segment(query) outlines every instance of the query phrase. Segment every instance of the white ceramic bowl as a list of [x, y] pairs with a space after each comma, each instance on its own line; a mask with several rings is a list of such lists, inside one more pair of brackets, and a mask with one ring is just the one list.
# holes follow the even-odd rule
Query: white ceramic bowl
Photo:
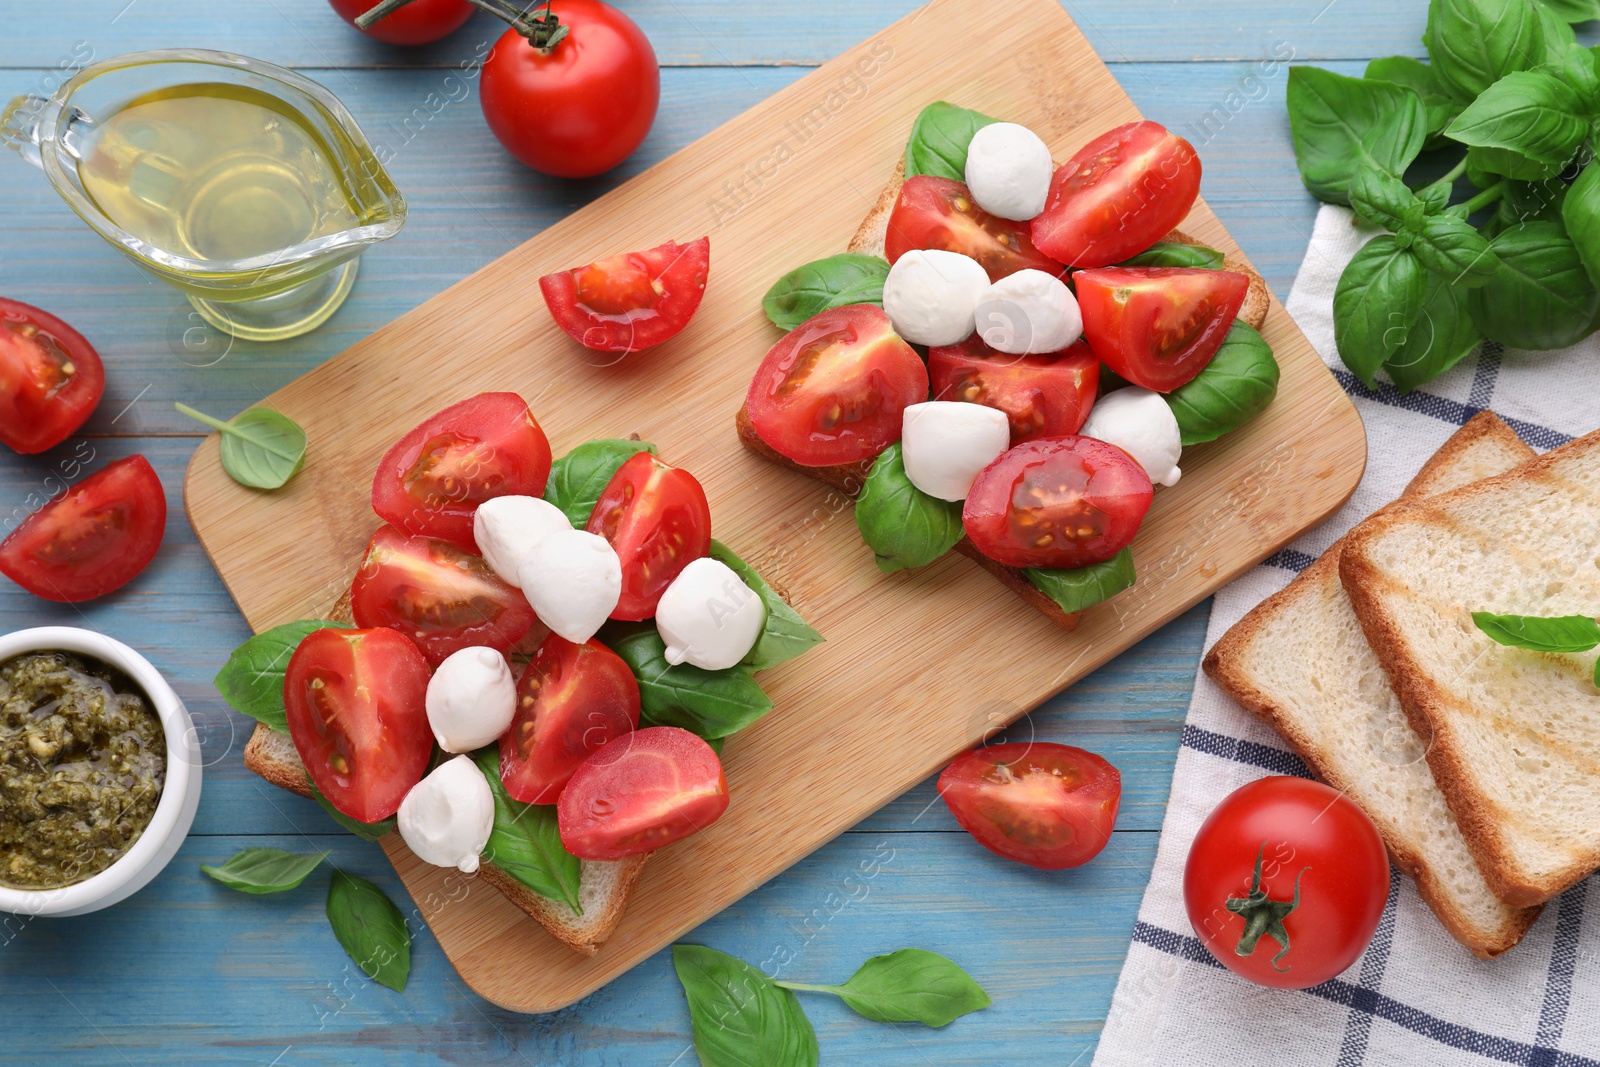
[[36, 627], [0, 636], [0, 663], [27, 652], [55, 650], [80, 653], [108, 663], [129, 675], [152, 700], [164, 731], [167, 755], [163, 790], [149, 825], [128, 851], [106, 869], [77, 884], [53, 889], [28, 890], [0, 887], [0, 911], [26, 915], [65, 916], [86, 914], [119, 902], [150, 882], [174, 856], [192, 825], [201, 790], [201, 753], [192, 720], [181, 700], [151, 664], [132, 648], [94, 631], [71, 627]]

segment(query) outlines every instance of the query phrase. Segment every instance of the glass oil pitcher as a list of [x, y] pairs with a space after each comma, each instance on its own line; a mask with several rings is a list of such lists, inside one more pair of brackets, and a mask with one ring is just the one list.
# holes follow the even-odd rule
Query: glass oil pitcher
[[349, 293], [363, 248], [396, 235], [405, 222], [406, 204], [347, 109], [322, 86], [285, 68], [239, 55], [193, 49], [170, 49], [129, 54], [86, 66], [49, 97], [19, 96], [0, 116], [0, 139], [44, 171], [55, 190], [87, 224], [137, 265], [182, 290], [207, 322], [239, 338], [267, 341], [297, 336], [323, 323]]

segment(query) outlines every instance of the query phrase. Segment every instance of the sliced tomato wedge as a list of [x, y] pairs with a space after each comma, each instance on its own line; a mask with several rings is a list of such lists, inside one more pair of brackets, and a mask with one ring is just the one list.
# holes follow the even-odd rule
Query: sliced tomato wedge
[[558, 802], [558, 829], [565, 848], [583, 860], [612, 860], [656, 850], [700, 831], [720, 818], [730, 801], [721, 763], [709, 744], [694, 734], [675, 727], [652, 727], [619, 736], [588, 757], [571, 777]]
[[20, 454], [38, 453], [57, 445], [84, 423], [100, 401], [104, 390], [104, 369], [97, 351], [82, 335], [58, 318], [42, 310], [14, 300], [0, 299], [0, 441]]
[[0, 545], [0, 572], [34, 595], [56, 602], [79, 602], [105, 595], [132, 580], [150, 564], [163, 540], [167, 511], [165, 494], [154, 469], [142, 455], [133, 455], [107, 465], [104, 469], [72, 486], [25, 519]]
[[1129, 382], [1160, 392], [1175, 390], [1199, 374], [1220, 349], [1248, 293], [1249, 280], [1237, 272], [1189, 268], [1102, 268], [1076, 272], [1074, 279], [1084, 324], [1084, 337], [1094, 352], [1116, 373]]
[[670, 466], [649, 452], [638, 452], [621, 465], [601, 493], [586, 525], [587, 531], [605, 538], [615, 548], [623, 569], [620, 599], [610, 617], [634, 622], [652, 617], [665, 590], [689, 562], [709, 554], [711, 517], [704, 489], [689, 471]]
[[976, 335], [961, 344], [931, 348], [928, 363], [933, 397], [937, 400], [973, 402], [1005, 411], [1010, 425], [1012, 446], [1030, 439], [1076, 434], [1087, 418], [1098, 388], [1100, 361], [1084, 342], [1077, 342], [1061, 352], [1021, 356], [998, 352]]
[[539, 283], [544, 299], [558, 325], [580, 344], [598, 351], [625, 353], [638, 351], [663, 343], [682, 331], [696, 313], [705, 291], [709, 270], [709, 236], [681, 245], [670, 241], [653, 249], [614, 256], [541, 277]]
[[501, 777], [510, 796], [525, 803], [554, 805], [574, 772], [587, 757], [613, 739], [637, 728], [641, 708], [638, 684], [630, 668], [615, 652], [593, 639], [579, 646], [552, 633], [544, 640], [518, 682], [516, 716], [499, 741]]
[[1011, 567], [1075, 568], [1106, 561], [1132, 542], [1153, 498], [1153, 486], [1143, 469], [1123, 449], [1096, 439], [1078, 436], [1035, 439], [1013, 447], [979, 474], [963, 507], [963, 527], [975, 546], [989, 558]]
[[1036, 248], [1071, 267], [1095, 267], [1120, 262], [1148, 248], [1185, 219], [1197, 198], [1201, 180], [1201, 162], [1190, 143], [1155, 122], [1143, 121], [1122, 125], [1089, 142], [1055, 172], [1043, 212], [1031, 222], [1031, 235]]
[[968, 255], [983, 266], [992, 282], [1023, 269], [1037, 269], [1058, 277], [1064, 271], [1063, 265], [1038, 250], [1031, 239], [1029, 223], [1002, 219], [979, 208], [964, 182], [920, 174], [904, 181], [886, 229], [885, 256], [893, 264], [907, 251], [915, 249], [940, 249]]
[[508, 495], [542, 496], [553, 460], [548, 440], [523, 399], [514, 392], [482, 393], [440, 411], [402, 437], [381, 459], [373, 481], [372, 506], [379, 516], [405, 532], [445, 539], [474, 552], [473, 518], [477, 505], [490, 498]]
[[753, 429], [769, 446], [791, 461], [808, 466], [827, 466], [873, 458], [900, 438], [904, 408], [928, 400], [928, 370], [914, 349], [894, 332], [886, 314], [876, 305], [860, 304], [825, 310], [795, 328], [773, 346], [756, 371], [746, 401]]
[[1102, 757], [1083, 749], [1049, 742], [999, 744], [962, 753], [940, 774], [937, 789], [960, 825], [986, 848], [1000, 856], [1041, 869], [1056, 870], [1079, 866], [1098, 855], [1109, 841], [1120, 802], [1120, 772]]
[[488, 646], [506, 653], [524, 637], [538, 620], [522, 592], [499, 578], [486, 561], [446, 541], [408, 534], [386, 525], [375, 533], [351, 587], [352, 615], [358, 627], [390, 627], [414, 641], [429, 662], [436, 666], [452, 653], [471, 646]]
[[424, 704], [430, 669], [415, 645], [391, 629], [325, 629], [313, 632], [302, 640], [288, 663], [284, 680], [284, 703], [291, 740], [315, 786], [337, 810], [358, 821], [371, 824], [395, 814], [404, 796], [426, 773], [434, 745]]

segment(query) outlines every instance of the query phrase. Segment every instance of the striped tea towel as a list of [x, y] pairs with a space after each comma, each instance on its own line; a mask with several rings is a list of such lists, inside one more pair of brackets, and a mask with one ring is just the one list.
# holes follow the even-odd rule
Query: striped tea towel
[[[1094, 1062], [1095, 1067], [1279, 1067], [1451, 1067], [1497, 1063], [1555, 1067], [1600, 1064], [1600, 899], [1585, 905], [1590, 883], [1581, 883], [1550, 904], [1521, 944], [1494, 961], [1479, 961], [1445, 932], [1406, 877], [1394, 873], [1390, 896], [1375, 937], [1361, 959], [1340, 977], [1303, 992], [1256, 987], [1220, 967], [1192, 933], [1180, 894], [1183, 866], [1196, 830], [1215, 805], [1238, 786], [1267, 774], [1308, 774], [1273, 731], [1227, 697], [1201, 672], [1189, 709], [1154, 867]], [[1249, 609], [1284, 585], [1357, 521], [1393, 499], [1448, 436], [1480, 410], [1492, 409], [1541, 452], [1600, 426], [1600, 338], [1561, 352], [1521, 353], [1489, 345], [1419, 391], [1403, 396], [1388, 383], [1368, 390], [1340, 364], [1333, 342], [1332, 299], [1339, 274], [1372, 230], [1357, 226], [1348, 209], [1323, 205], [1286, 307], [1361, 411], [1368, 437], [1369, 459], [1364, 479], [1342, 511], [1216, 594], [1206, 638], [1207, 648]]]

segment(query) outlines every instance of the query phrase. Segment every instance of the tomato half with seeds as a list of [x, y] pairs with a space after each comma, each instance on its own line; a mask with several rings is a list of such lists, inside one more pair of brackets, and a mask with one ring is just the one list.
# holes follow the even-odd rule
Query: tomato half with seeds
[[621, 353], [635, 352], [663, 343], [680, 333], [695, 315], [703, 297], [709, 273], [709, 236], [686, 244], [666, 243], [653, 249], [614, 256], [579, 267], [541, 277], [539, 284], [546, 303], [557, 324], [577, 342], [593, 350]]
[[704, 489], [690, 472], [666, 464], [649, 452], [636, 453], [620, 466], [601, 493], [586, 525], [587, 531], [605, 538], [617, 553], [622, 567], [621, 595], [611, 619], [638, 621], [652, 617], [665, 590], [689, 563], [710, 553], [711, 516]]
[[45, 311], [14, 300], [0, 299], [0, 441], [18, 453], [33, 454], [53, 447], [81, 426], [99, 403], [104, 391], [104, 367], [94, 347], [71, 326]]
[[615, 652], [593, 639], [579, 645], [551, 633], [540, 646], [518, 682], [516, 716], [499, 740], [500, 774], [509, 795], [525, 803], [554, 805], [574, 772], [587, 757], [613, 739], [637, 728], [641, 707], [638, 684], [630, 668]]
[[1032, 241], [1041, 252], [1072, 267], [1093, 267], [1117, 263], [1143, 251], [1183, 221], [1199, 194], [1202, 166], [1191, 144], [1156, 122], [1142, 121], [1122, 125], [1091, 141], [1058, 168], [1052, 180], [1044, 211], [1031, 222]]
[[919, 174], [904, 181], [889, 220], [885, 238], [885, 256], [893, 264], [907, 251], [917, 249], [947, 250], [967, 255], [984, 267], [992, 282], [1023, 269], [1037, 269], [1058, 277], [1065, 271], [1063, 265], [1038, 250], [1031, 239], [1029, 223], [1001, 219], [978, 207], [965, 183], [950, 179]]
[[989, 558], [1012, 567], [1077, 568], [1108, 560], [1133, 541], [1153, 498], [1153, 484], [1138, 463], [1123, 449], [1096, 439], [1073, 435], [1028, 441], [1012, 448], [979, 474], [963, 507], [963, 525], [974, 545]]
[[1120, 802], [1120, 772], [1102, 757], [1079, 748], [1048, 742], [998, 744], [962, 753], [939, 775], [937, 789], [960, 825], [986, 848], [1000, 856], [1041, 869], [1056, 870], [1080, 866], [1095, 857], [1109, 841]]
[[473, 551], [473, 516], [478, 505], [490, 498], [509, 495], [542, 496], [553, 460], [548, 440], [523, 399], [514, 392], [482, 393], [442, 410], [403, 436], [380, 460], [373, 481], [372, 504], [379, 517], [409, 533], [441, 538]]
[[358, 627], [390, 627], [413, 641], [435, 667], [451, 654], [466, 647], [487, 646], [506, 653], [526, 635], [537, 620], [533, 610], [521, 591], [500, 579], [486, 561], [444, 540], [408, 534], [386, 525], [375, 533], [351, 587], [352, 615]]
[[1020, 356], [996, 351], [976, 335], [959, 344], [931, 348], [928, 363], [933, 399], [977, 403], [1005, 411], [1010, 426], [1012, 446], [1035, 438], [1075, 434], [1086, 421], [1098, 389], [1100, 361], [1084, 342], [1077, 342], [1061, 352]]
[[127, 584], [147, 567], [162, 544], [167, 512], [165, 494], [154, 469], [141, 454], [116, 461], [73, 486], [26, 518], [0, 545], [0, 572], [36, 596], [56, 602], [79, 602], [96, 598]]
[[316, 788], [342, 813], [363, 823], [377, 822], [394, 814], [408, 791], [419, 782], [427, 771], [434, 743], [424, 706], [430, 668], [415, 645], [391, 629], [327, 629], [315, 631], [302, 640], [288, 663], [284, 680], [284, 703], [291, 740]]
[[1129, 382], [1160, 392], [1175, 390], [1199, 374], [1221, 347], [1248, 292], [1249, 280], [1237, 272], [1189, 268], [1102, 268], [1077, 272], [1074, 277], [1084, 328], [1084, 338], [1096, 354], [1114, 371]]
[[570, 779], [558, 802], [558, 829], [565, 848], [583, 860], [615, 860], [656, 850], [700, 831], [720, 819], [730, 800], [721, 762], [707, 741], [677, 727], [651, 727], [618, 737], [587, 758]]
[[807, 466], [826, 466], [871, 459], [900, 438], [905, 407], [928, 400], [928, 371], [919, 354], [895, 333], [885, 312], [876, 305], [860, 304], [824, 310], [788, 333], [773, 346], [757, 369], [746, 399], [751, 423], [763, 441], [789, 460]]

